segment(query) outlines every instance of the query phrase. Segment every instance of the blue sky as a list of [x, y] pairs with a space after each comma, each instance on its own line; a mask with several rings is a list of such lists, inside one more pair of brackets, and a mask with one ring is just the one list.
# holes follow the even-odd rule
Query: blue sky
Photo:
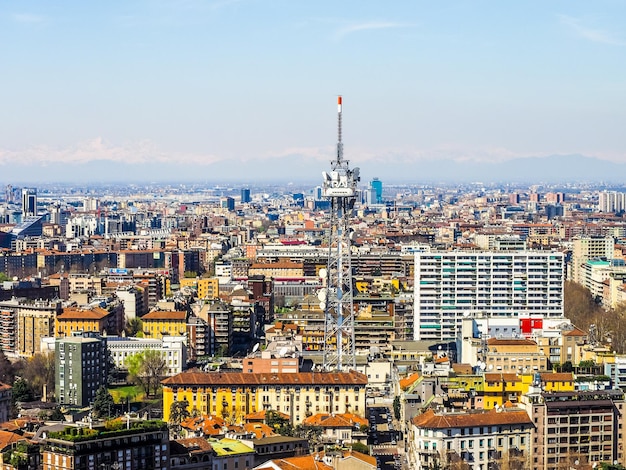
[[370, 160], [416, 161], [441, 158], [464, 160], [497, 161], [519, 157], [574, 153], [626, 163], [626, 21], [625, 1], [459, 1], [324, 1], [272, 0], [30, 1], [6, 0], [0, 3], [0, 170], [21, 163], [77, 163], [95, 160], [204, 164], [221, 161], [257, 166], [285, 156], [324, 163], [332, 159], [336, 136], [336, 95], [343, 94], [345, 157], [364, 167]]

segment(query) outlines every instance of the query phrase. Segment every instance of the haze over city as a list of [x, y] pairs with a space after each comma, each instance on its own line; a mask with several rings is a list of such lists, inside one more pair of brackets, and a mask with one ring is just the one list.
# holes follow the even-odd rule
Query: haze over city
[[[610, 1], [594, 2], [571, 1], [510, 3], [492, 2], [304, 2], [247, 0], [173, 1], [45, 2], [7, 2], [0, 6], [0, 53], [4, 86], [0, 92], [4, 112], [0, 114], [0, 177], [17, 182], [58, 181], [249, 180], [254, 179], [315, 180], [333, 157], [336, 139], [335, 95], [343, 94], [345, 156], [369, 177], [414, 181], [473, 178], [472, 170], [486, 178], [503, 179], [513, 171], [498, 163], [521, 158], [558, 156], [557, 169], [572, 161], [567, 178], [611, 179], [621, 172], [621, 165], [600, 167], [597, 176], [589, 171], [602, 161], [624, 164], [626, 155], [621, 129], [626, 111], [624, 4]], [[538, 171], [537, 180], [553, 173]], [[454, 168], [449, 159], [463, 164]]]

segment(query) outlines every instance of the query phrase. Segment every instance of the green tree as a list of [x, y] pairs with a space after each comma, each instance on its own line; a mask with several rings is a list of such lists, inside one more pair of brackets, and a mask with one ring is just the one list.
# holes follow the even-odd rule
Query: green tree
[[401, 418], [401, 405], [399, 396], [395, 395], [393, 402], [393, 408], [394, 416], [396, 420], [400, 420]]
[[55, 360], [54, 353], [49, 353], [38, 353], [33, 355], [26, 363], [22, 372], [22, 376], [31, 386], [34, 392], [35, 396], [43, 396], [44, 384], [50, 397], [54, 394], [55, 386]]
[[182, 401], [175, 401], [171, 404], [170, 408], [169, 423], [171, 429], [175, 436], [177, 437], [181, 430], [181, 424], [186, 418], [190, 417], [189, 404], [186, 399]]
[[60, 408], [60, 407], [56, 406], [53, 410], [49, 417], [49, 420], [54, 421], [65, 421], [65, 417]]
[[285, 436], [293, 436], [295, 431], [289, 420], [283, 416], [277, 411], [271, 409], [266, 411], [265, 423], [271, 428], [278, 434]]
[[363, 454], [369, 455], [369, 448], [367, 445], [360, 442], [355, 442], [351, 444], [351, 446], [352, 450]]
[[0, 282], [10, 281], [10, 277], [5, 274], [6, 273], [0, 272]]
[[0, 350], [0, 382], [7, 384], [12, 384], [15, 379], [15, 369], [12, 363], [8, 359], [2, 350]]
[[28, 382], [22, 378], [18, 378], [13, 384], [13, 398], [14, 402], [28, 402], [34, 400], [34, 396], [32, 388]]
[[165, 375], [167, 369], [167, 365], [165, 359], [161, 355], [159, 351], [153, 350], [145, 350], [128, 357], [127, 362], [129, 375], [129, 379], [133, 382], [142, 387], [147, 395], [151, 396], [155, 395], [159, 388], [161, 380]]
[[139, 332], [143, 337], [143, 325], [141, 319], [136, 317], [127, 320], [124, 330], [127, 337], [139, 337]]
[[97, 390], [92, 409], [95, 418], [111, 417], [114, 410], [115, 404], [113, 398], [106, 388], [106, 387], [102, 386]]

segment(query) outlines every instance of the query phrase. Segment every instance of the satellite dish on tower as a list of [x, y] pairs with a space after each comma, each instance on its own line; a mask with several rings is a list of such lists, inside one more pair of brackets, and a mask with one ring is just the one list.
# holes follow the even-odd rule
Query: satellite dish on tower
[[328, 294], [327, 290], [328, 289], [324, 288], [319, 291], [318, 292], [317, 296], [318, 298], [321, 302], [325, 302], [327, 298]]
[[326, 278], [327, 274], [327, 269], [325, 268], [321, 268], [319, 271], [319, 277], [322, 278]]
[[257, 351], [259, 349], [260, 345], [260, 343], [256, 343], [253, 348], [252, 351], [253, 353]]

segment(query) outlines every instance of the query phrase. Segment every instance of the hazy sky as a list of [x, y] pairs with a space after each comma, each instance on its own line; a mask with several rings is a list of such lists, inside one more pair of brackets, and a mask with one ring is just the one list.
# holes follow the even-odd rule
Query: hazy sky
[[269, 0], [21, 1], [4, 0], [0, 5], [0, 168], [19, 162], [81, 162], [90, 160], [212, 162], [220, 160], [257, 162], [288, 155], [327, 162], [332, 158], [336, 137], [336, 94], [344, 95], [344, 138], [346, 158], [361, 165], [371, 159], [392, 158], [410, 160], [447, 157], [461, 159], [498, 160], [516, 157], [574, 153], [626, 162], [626, 3], [622, 1], [407, 1]]

